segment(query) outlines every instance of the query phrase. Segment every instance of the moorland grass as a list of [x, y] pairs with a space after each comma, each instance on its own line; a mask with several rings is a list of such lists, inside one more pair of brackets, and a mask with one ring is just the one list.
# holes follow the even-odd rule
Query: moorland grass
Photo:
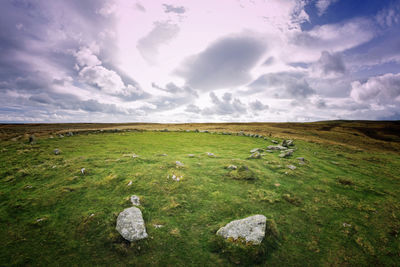
[[[256, 264], [278, 266], [309, 265], [385, 265], [394, 266], [400, 264], [400, 243], [399, 239], [400, 217], [400, 158], [398, 154], [380, 150], [370, 150], [295, 140], [296, 150], [291, 158], [278, 158], [279, 152], [267, 153], [260, 159], [248, 159], [251, 149], [271, 145], [269, 140], [240, 136], [187, 132], [119, 132], [115, 133], [81, 134], [63, 138], [39, 138], [35, 144], [29, 144], [25, 141], [1, 141], [0, 158], [0, 265], [84, 266], [99, 265], [109, 266], [128, 265], [210, 266], [235, 264], [248, 265]], [[264, 214], [268, 219], [267, 237], [259, 247], [228, 243], [215, 235], [216, 231], [230, 221], [256, 214]], [[123, 240], [115, 229], [116, 219], [120, 211], [131, 206], [129, 198], [133, 194], [138, 195], [149, 238], [132, 244]], [[179, 183], [170, 179], [171, 175], [183, 176]], [[226, 169], [230, 164], [240, 167], [236, 172]], [[305, 157], [305, 164], [301, 165], [297, 157]], [[181, 161], [185, 166], [177, 167], [175, 161]], [[217, 157], [210, 157], [205, 152], [213, 152]], [[289, 164], [297, 167], [294, 171], [287, 168]], [[62, 151], [58, 156], [54, 154], [53, 149]], [[80, 169], [85, 167], [85, 175], [81, 174]], [[141, 157], [132, 158], [133, 152]], [[154, 225], [164, 225], [160, 229]]]

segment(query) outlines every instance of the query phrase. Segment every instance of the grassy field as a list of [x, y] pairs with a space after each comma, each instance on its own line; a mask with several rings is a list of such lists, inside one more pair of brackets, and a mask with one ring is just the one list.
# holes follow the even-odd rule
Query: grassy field
[[[179, 124], [171, 125], [149, 124], [124, 124], [0, 125], [0, 266], [20, 265], [35, 266], [89, 266], [93, 265], [116, 266], [134, 265], [203, 266], [231, 265], [314, 266], [379, 265], [400, 266], [400, 122], [347, 122], [337, 121], [306, 124]], [[216, 231], [230, 221], [247, 217], [256, 214], [263, 214], [269, 219], [269, 230], [262, 244], [257, 246], [226, 242], [216, 237]], [[138, 194], [149, 238], [132, 244], [124, 241], [115, 229], [116, 219], [120, 211], [131, 206], [129, 196]], [[266, 148], [273, 139], [280, 141], [284, 138], [293, 138], [295, 143], [295, 152], [291, 158], [279, 158], [279, 152], [267, 153], [260, 159], [248, 159], [252, 148]], [[223, 134], [178, 131], [176, 130], [196, 129], [220, 132], [245, 132], [263, 134], [267, 139]], [[225, 168], [231, 164], [248, 168], [251, 175], [244, 176]], [[116, 129], [136, 129], [135, 131], [95, 132], [99, 129]], [[81, 132], [70, 137], [59, 138], [57, 134], [70, 131]], [[38, 137], [35, 144], [28, 143], [27, 138], [32, 132]], [[179, 183], [170, 179], [171, 175], [183, 176]], [[301, 164], [297, 157], [305, 157], [305, 164]], [[175, 161], [183, 162], [184, 167], [177, 167]], [[213, 152], [217, 157], [209, 157], [205, 152]], [[62, 152], [58, 155], [53, 154], [54, 148]], [[168, 128], [168, 133], [154, 130]], [[288, 169], [288, 165], [296, 166], [295, 170]], [[82, 167], [86, 170], [83, 176], [80, 171]], [[133, 159], [133, 153], [141, 156]]]

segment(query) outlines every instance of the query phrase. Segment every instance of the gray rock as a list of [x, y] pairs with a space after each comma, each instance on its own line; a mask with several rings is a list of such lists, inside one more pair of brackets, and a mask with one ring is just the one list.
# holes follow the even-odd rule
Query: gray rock
[[63, 138], [64, 136], [65, 135], [59, 134], [59, 138]]
[[292, 170], [295, 170], [296, 168], [296, 166], [292, 165], [287, 165], [288, 168]]
[[178, 161], [176, 161], [176, 166], [179, 167], [183, 167], [184, 165], [182, 162]]
[[293, 153], [293, 151], [294, 150], [290, 149], [286, 151], [285, 151], [279, 155], [279, 157], [284, 158], [290, 157]]
[[272, 143], [276, 144], [280, 143], [279, 142], [275, 140], [271, 140]]
[[59, 155], [60, 154], [60, 150], [58, 149], [54, 149], [54, 153], [55, 155]]
[[85, 173], [85, 168], [82, 168], [81, 170], [81, 174], [84, 175]]
[[169, 156], [167, 154], [163, 153], [164, 154], [160, 154], [157, 156]]
[[69, 132], [65, 135], [68, 136], [72, 136], [75, 135], [71, 132]]
[[188, 157], [192, 158], [196, 156], [193, 154], [188, 154]]
[[210, 157], [215, 157], [215, 154], [214, 154], [210, 152], [205, 153]]
[[279, 145], [271, 145], [266, 148], [269, 150], [287, 150], [287, 147], [286, 147]]
[[221, 236], [226, 239], [231, 238], [235, 239], [242, 238], [246, 240], [246, 242], [250, 242], [255, 245], [260, 244], [265, 236], [266, 222], [266, 217], [263, 215], [255, 215], [240, 220], [236, 220], [229, 223], [225, 226], [219, 229], [216, 234]]
[[133, 182], [130, 180], [128, 184], [127, 185], [127, 186], [131, 186]]
[[116, 229], [121, 235], [125, 239], [131, 242], [134, 241], [144, 239], [148, 237], [146, 230], [144, 221], [142, 216], [142, 212], [136, 207], [130, 207], [121, 212], [118, 216], [117, 220]]
[[232, 170], [236, 170], [237, 168], [238, 167], [234, 165], [230, 165], [226, 168]]
[[289, 140], [283, 140], [282, 142], [282, 146], [286, 147], [293, 146], [294, 145], [293, 140], [287, 139]]
[[134, 153], [132, 154], [132, 158], [138, 158], [140, 156]]
[[238, 134], [238, 136], [244, 136], [244, 132], [242, 131], [241, 130]]
[[303, 161], [304, 163], [305, 159], [304, 157], [298, 157], [297, 158], [299, 161]]
[[248, 158], [255, 159], [260, 159], [261, 158], [261, 154], [257, 151], [257, 152], [252, 153], [250, 157]]
[[250, 153], [261, 152], [265, 151], [264, 150], [260, 148], [255, 148], [251, 150]]
[[138, 196], [134, 195], [133, 194], [130, 198], [131, 203], [136, 206], [140, 206], [140, 200]]

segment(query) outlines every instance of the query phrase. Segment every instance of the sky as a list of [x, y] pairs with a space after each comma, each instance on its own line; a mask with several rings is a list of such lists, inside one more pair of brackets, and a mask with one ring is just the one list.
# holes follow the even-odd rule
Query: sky
[[0, 5], [0, 122], [158, 122], [162, 123], [199, 122], [300, 122], [343, 119], [352, 120], [400, 120], [400, 0], [177, 0], [53, 0], [1, 0]]

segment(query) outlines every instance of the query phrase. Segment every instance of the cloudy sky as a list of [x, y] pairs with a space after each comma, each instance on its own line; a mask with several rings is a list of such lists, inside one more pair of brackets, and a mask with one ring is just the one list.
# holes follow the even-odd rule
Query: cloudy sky
[[142, 122], [308, 121], [344, 119], [400, 120], [400, 1], [382, 0], [183, 0], [64, 0], [1, 0], [0, 5], [0, 122]]

